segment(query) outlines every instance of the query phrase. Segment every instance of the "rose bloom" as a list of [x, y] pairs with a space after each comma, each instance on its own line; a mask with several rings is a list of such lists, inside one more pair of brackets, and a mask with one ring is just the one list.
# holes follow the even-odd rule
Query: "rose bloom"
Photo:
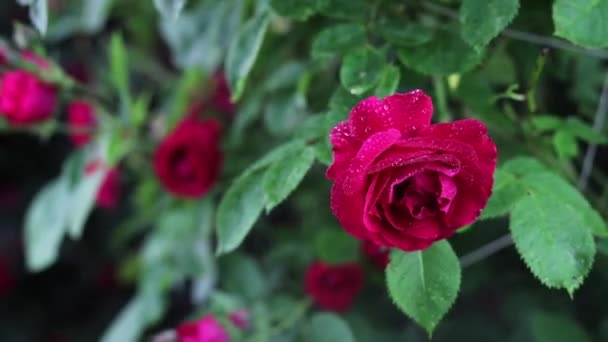
[[188, 322], [182, 323], [176, 330], [177, 336], [179, 342], [230, 342], [230, 336], [223, 326], [211, 315], [207, 315], [198, 321], [194, 322]]
[[14, 125], [22, 125], [41, 122], [47, 120], [52, 115], [56, 105], [57, 90], [52, 86], [42, 82], [32, 73], [22, 70], [15, 70], [3, 74], [0, 79], [0, 114], [5, 116], [8, 122]]
[[390, 249], [376, 244], [370, 240], [366, 240], [362, 242], [360, 247], [362, 252], [376, 267], [381, 269], [385, 269], [389, 263], [389, 257]]
[[68, 106], [68, 124], [71, 129], [75, 131], [70, 134], [71, 140], [75, 146], [80, 147], [87, 144], [91, 138], [91, 133], [86, 131], [95, 127], [96, 123], [95, 110], [93, 106], [87, 102], [82, 100], [73, 100]]
[[219, 123], [214, 120], [200, 120], [193, 118], [186, 118], [171, 132], [161, 141], [154, 154], [154, 168], [157, 176], [161, 183], [166, 189], [177, 197], [190, 198], [200, 198], [208, 192], [216, 181], [222, 165], [222, 156], [219, 144]]
[[[120, 174], [117, 168], [110, 168], [107, 172], [104, 179], [101, 184], [97, 194], [96, 201], [97, 206], [107, 209], [111, 209], [115, 208], [119, 201], [121, 192], [120, 183]], [[93, 174], [99, 167], [103, 168], [108, 167], [99, 161], [92, 161], [85, 166], [85, 174]]]
[[348, 310], [351, 306], [356, 296], [363, 286], [363, 273], [360, 266], [356, 264], [329, 265], [321, 262], [315, 262], [309, 266], [305, 278], [305, 287], [306, 291], [320, 308], [340, 312]]
[[449, 237], [458, 229], [473, 222], [477, 218], [491, 194], [497, 155], [497, 150], [483, 123], [472, 119], [461, 120], [450, 123], [431, 124], [433, 109], [432, 100], [420, 89], [403, 94], [395, 94], [382, 99], [371, 97], [362, 101], [351, 110], [348, 120], [341, 122], [331, 130], [330, 139], [333, 146], [334, 163], [327, 169], [327, 177], [334, 181], [331, 191], [331, 209], [344, 229], [352, 235], [363, 240], [370, 240], [379, 245], [409, 251], [425, 249], [434, 242]]

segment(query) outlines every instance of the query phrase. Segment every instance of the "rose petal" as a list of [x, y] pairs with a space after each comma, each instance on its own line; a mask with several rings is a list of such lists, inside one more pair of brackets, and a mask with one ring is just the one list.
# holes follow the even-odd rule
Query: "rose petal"
[[391, 95], [381, 100], [375, 97], [371, 97], [362, 101], [351, 110], [349, 117], [349, 121], [351, 122], [354, 135], [363, 140], [375, 133], [392, 128], [399, 130], [401, 132], [408, 132], [421, 129], [430, 125], [433, 109], [432, 100], [422, 90], [414, 90], [408, 93]]
[[334, 161], [327, 170], [326, 175], [328, 179], [335, 180], [343, 172], [347, 169], [353, 157], [354, 157], [361, 146], [362, 142], [353, 136], [350, 121], [344, 121], [335, 126], [330, 133], [330, 142], [333, 147], [333, 151]]
[[345, 176], [344, 185], [344, 189], [347, 194], [354, 194], [362, 190], [365, 182], [365, 178], [368, 169], [374, 162], [378, 156], [400, 139], [401, 133], [395, 129], [389, 129], [389, 130], [376, 133], [369, 137], [364, 143], [351, 163]]

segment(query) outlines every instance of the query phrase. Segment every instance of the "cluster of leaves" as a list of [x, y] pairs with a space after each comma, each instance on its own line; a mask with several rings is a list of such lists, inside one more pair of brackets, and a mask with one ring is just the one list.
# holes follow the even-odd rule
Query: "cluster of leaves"
[[[109, 133], [98, 138], [101, 150], [81, 151], [68, 158], [60, 176], [43, 188], [33, 201], [25, 223], [27, 266], [34, 272], [50, 266], [58, 257], [63, 236], [79, 239], [103, 174], [82, 176], [84, 162], [100, 154], [112, 165], [129, 162], [139, 167], [137, 147], [146, 139], [132, 133], [160, 112], [170, 128], [183, 115], [192, 91], [203, 79], [223, 65], [233, 97], [240, 107], [226, 139], [226, 182], [218, 185], [218, 192], [197, 203], [175, 200], [161, 191], [153, 176], [135, 167], [134, 214], [117, 231], [115, 244], [122, 246], [142, 230], [149, 229], [137, 257], [137, 293], [105, 334], [104, 342], [137, 340], [146, 328], [160, 320], [167, 310], [170, 291], [193, 279], [191, 302], [202, 307], [202, 312], [226, 312], [246, 306], [253, 312], [254, 337], [264, 340], [287, 333], [305, 313], [309, 304], [291, 295], [270, 296], [292, 270], [301, 271], [314, 258], [333, 263], [349, 262], [358, 259], [355, 240], [337, 231], [328, 209], [314, 217], [327, 196], [327, 185], [318, 180], [294, 193], [308, 233], [287, 237], [273, 230], [272, 217], [261, 214], [276, 211], [308, 175], [320, 177], [314, 163], [330, 164], [331, 156], [327, 133], [357, 101], [368, 96], [383, 96], [413, 87], [430, 88], [438, 108], [437, 118], [442, 121], [474, 116], [486, 122], [499, 148], [502, 164], [496, 172], [494, 192], [481, 218], [490, 219], [508, 215], [510, 232], [517, 251], [533, 275], [546, 287], [564, 289], [572, 296], [591, 270], [597, 249], [596, 240], [608, 236], [604, 219], [608, 187], [584, 195], [574, 185], [582, 153], [579, 144], [605, 144], [608, 140], [587, 122], [598, 99], [598, 82], [585, 76], [606, 72], [606, 68], [588, 57], [562, 52], [553, 60], [538, 50], [512, 40], [525, 33], [505, 28], [536, 13], [536, 8], [520, 8], [519, 0], [463, 0], [459, 6], [447, 0], [448, 8], [433, 1], [299, 0], [245, 1], [241, 0], [155, 1], [160, 32], [171, 53], [172, 64], [182, 73], [152, 90], [134, 84], [135, 65], [126, 62], [130, 52], [118, 34], [110, 40], [108, 61], [110, 96], [120, 105], [105, 110], [121, 114], [108, 121]], [[422, 252], [391, 251], [391, 262], [386, 271], [386, 288], [397, 307], [431, 333], [454, 303], [461, 288], [461, 265], [450, 243], [443, 241]], [[556, 36], [566, 40], [547, 39], [582, 53], [608, 47], [608, 32], [602, 22], [608, 1], [555, 0], [551, 10]], [[46, 1], [20, 1], [29, 6], [33, 24], [52, 41], [101, 30], [111, 9], [110, 0], [84, 1], [48, 24]], [[314, 341], [353, 341], [358, 324], [350, 324], [335, 314], [321, 313], [312, 316], [303, 330]], [[577, 75], [570, 99], [579, 106], [573, 113], [564, 113], [548, 104], [549, 80], [558, 82], [560, 78]], [[553, 327], [571, 324], [566, 318], [540, 313], [534, 317], [534, 340], [545, 340]], [[272, 251], [251, 257], [240, 246], [257, 238], [276, 243]], [[150, 104], [153, 90], [169, 94], [156, 108]], [[604, 180], [606, 170], [598, 169], [593, 177]], [[289, 266], [273, 271], [281, 261]], [[547, 16], [549, 8], [541, 6], [542, 16]], [[576, 326], [569, 333], [583, 335]], [[549, 69], [554, 75], [542, 79]]]

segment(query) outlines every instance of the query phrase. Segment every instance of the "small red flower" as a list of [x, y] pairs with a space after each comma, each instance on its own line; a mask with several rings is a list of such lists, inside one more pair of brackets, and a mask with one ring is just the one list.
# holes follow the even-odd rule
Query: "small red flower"
[[334, 181], [331, 192], [331, 209], [345, 230], [352, 235], [363, 240], [370, 240], [379, 245], [413, 251], [428, 248], [433, 242], [450, 237], [458, 229], [473, 222], [484, 208], [491, 193], [497, 156], [496, 146], [490, 137], [484, 124], [477, 120], [469, 119], [449, 123], [431, 124], [433, 105], [431, 99], [422, 91], [416, 90], [408, 93], [391, 95], [383, 99], [371, 97], [359, 103], [351, 110], [349, 119], [338, 124], [330, 133], [330, 139], [333, 146], [334, 162], [327, 170], [327, 177]]
[[7, 61], [7, 55], [6, 50], [2, 47], [0, 45], [0, 65], [2, 65], [6, 63]]
[[355, 264], [330, 265], [319, 262], [316, 262], [310, 265], [306, 273], [305, 283], [306, 291], [313, 299], [316, 304], [323, 309], [341, 312], [350, 308], [356, 295], [361, 289], [363, 285], [363, 273], [360, 266]]
[[229, 316], [230, 321], [238, 328], [242, 330], [246, 330], [250, 328], [250, 314], [248, 310], [238, 310], [230, 313]]
[[0, 299], [1, 299], [9, 295], [13, 288], [15, 284], [12, 271], [8, 262], [4, 257], [0, 257]]
[[370, 240], [366, 240], [361, 243], [361, 250], [366, 257], [378, 268], [383, 269], [388, 265], [389, 261], [389, 255], [390, 249], [376, 244]]
[[222, 156], [219, 144], [219, 123], [214, 120], [201, 121], [194, 118], [186, 118], [170, 133], [161, 142], [154, 153], [154, 169], [159, 180], [168, 191], [179, 197], [188, 198], [199, 198], [205, 195], [216, 181], [220, 171], [222, 162]]
[[4, 115], [8, 122], [14, 125], [23, 125], [41, 122], [46, 120], [52, 115], [56, 105], [57, 90], [54, 87], [39, 80], [37, 76], [25, 70], [15, 70], [3, 74], [0, 79], [0, 115]]
[[183, 323], [176, 329], [177, 337], [180, 342], [230, 342], [230, 336], [223, 326], [211, 315], [207, 315], [200, 320], [195, 322], [187, 322]]
[[213, 107], [218, 111], [224, 113], [232, 115], [235, 111], [235, 105], [232, 101], [231, 97], [231, 93], [225, 74], [222, 72], [218, 72], [214, 74], [213, 79], [214, 91], [211, 99], [211, 103]]
[[87, 144], [91, 138], [91, 133], [87, 131], [95, 127], [96, 123], [95, 110], [93, 106], [87, 102], [82, 100], [73, 100], [68, 106], [68, 123], [70, 127], [74, 132], [70, 134], [70, 138], [75, 146], [79, 147]]
[[[97, 194], [96, 202], [99, 207], [107, 209], [111, 209], [115, 208], [120, 198], [120, 174], [117, 168], [110, 168], [107, 172]], [[85, 174], [91, 174], [97, 171], [99, 167], [103, 168], [107, 167], [99, 161], [92, 161], [85, 166]]]

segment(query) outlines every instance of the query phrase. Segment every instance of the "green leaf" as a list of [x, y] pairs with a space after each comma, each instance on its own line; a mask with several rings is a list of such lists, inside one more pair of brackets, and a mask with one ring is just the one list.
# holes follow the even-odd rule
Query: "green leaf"
[[217, 229], [218, 239], [217, 254], [220, 255], [233, 251], [241, 244], [257, 220], [264, 207], [264, 197], [263, 184], [261, 180], [262, 174], [259, 172], [251, 172], [236, 179], [227, 190], [219, 205], [217, 215]]
[[367, 0], [316, 0], [319, 13], [320, 13], [326, 16], [340, 19], [344, 19], [352, 21], [363, 21], [367, 19], [369, 12], [368, 4]]
[[570, 206], [553, 197], [548, 197], [536, 194], [532, 194], [518, 201], [511, 213], [510, 227], [516, 248], [531, 271], [543, 284], [551, 288], [565, 288], [571, 295], [580, 286], [591, 268], [595, 252], [595, 245], [591, 231], [585, 228], [585, 224], [580, 214]]
[[519, 6], [519, 0], [463, 0], [460, 11], [461, 32], [464, 40], [474, 47], [479, 49], [484, 47], [494, 38], [511, 22], [518, 12]]
[[316, 0], [271, 0], [271, 6], [278, 14], [282, 16], [287, 17], [298, 20], [305, 20], [316, 12]]
[[306, 100], [304, 96], [295, 92], [289, 96], [279, 96], [269, 101], [269, 102], [264, 113], [264, 123], [269, 132], [277, 136], [283, 136], [291, 134], [301, 123], [304, 119], [307, 113], [306, 108]]
[[443, 30], [436, 34], [433, 40], [413, 48], [404, 48], [400, 49], [398, 55], [401, 62], [406, 66], [414, 70], [427, 75], [448, 75], [454, 73], [463, 73], [469, 71], [481, 62], [482, 54], [463, 41], [461, 37], [451, 30]]
[[128, 94], [129, 82], [127, 54], [122, 37], [119, 33], [116, 33], [111, 36], [109, 55], [111, 74], [110, 76], [114, 85], [118, 90], [121, 95]]
[[113, 321], [108, 329], [104, 333], [101, 339], [101, 342], [133, 342], [139, 339], [145, 328], [145, 321], [143, 317], [143, 304], [140, 297], [135, 297], [127, 304]]
[[330, 58], [338, 55], [342, 55], [356, 48], [364, 45], [366, 41], [366, 33], [365, 28], [363, 25], [352, 23], [345, 24], [339, 24], [326, 28], [317, 35], [313, 41], [311, 51], [311, 56], [315, 59]]
[[568, 132], [563, 130], [558, 130], [553, 136], [552, 142], [557, 154], [560, 159], [567, 159], [575, 157], [578, 155], [578, 147], [576, 139], [573, 135]]
[[556, 130], [563, 125], [563, 121], [559, 118], [552, 115], [536, 115], [531, 118], [531, 124], [540, 131], [552, 131]]
[[595, 131], [592, 127], [576, 117], [572, 117], [567, 119], [564, 125], [564, 129], [568, 131], [569, 133], [586, 142], [598, 144], [604, 144], [608, 143], [608, 137], [599, 133]]
[[550, 199], [555, 202], [560, 202], [570, 207], [572, 211], [579, 213], [583, 219], [584, 227], [588, 228], [594, 235], [604, 237], [608, 236], [608, 228], [601, 216], [589, 203], [583, 195], [573, 186], [558, 175], [549, 171], [543, 172], [532, 172], [524, 174], [521, 179], [528, 192], [532, 191]]
[[174, 20], [178, 18], [181, 12], [186, 4], [186, 0], [154, 0], [154, 4], [156, 8], [162, 15], [166, 17]]
[[372, 88], [377, 84], [380, 78], [385, 59], [384, 54], [370, 47], [364, 47], [348, 53], [344, 58], [340, 71], [340, 77], [342, 85], [354, 95], [360, 95]]
[[95, 205], [98, 192], [107, 174], [107, 169], [99, 167], [93, 172], [82, 176], [76, 187], [71, 189], [70, 194], [70, 208], [68, 216], [67, 214], [68, 232], [69, 236], [73, 239], [79, 239], [81, 236], [85, 226], [86, 221]]
[[94, 34], [103, 28], [109, 14], [112, 0], [89, 0], [85, 1], [79, 1], [76, 3], [72, 3], [66, 8], [62, 8], [61, 15], [51, 20], [45, 39], [55, 42], [66, 39], [79, 33]]
[[375, 96], [382, 98], [392, 94], [397, 90], [400, 80], [401, 75], [399, 68], [391, 64], [386, 64], [382, 70], [378, 84], [375, 91]]
[[315, 160], [315, 152], [314, 148], [310, 146], [306, 146], [301, 150], [276, 161], [266, 172], [264, 176], [263, 183], [266, 207], [266, 211], [268, 212], [285, 200], [290, 193], [298, 186], [308, 171], [312, 166]]
[[337, 229], [324, 229], [315, 236], [314, 245], [317, 258], [325, 263], [338, 264], [353, 262], [357, 261], [359, 254], [359, 241], [346, 233], [341, 229], [335, 228]]
[[407, 315], [423, 327], [430, 334], [455, 301], [459, 290], [461, 279], [461, 272], [459, 260], [448, 242], [444, 240], [434, 244], [426, 250], [413, 252], [405, 252], [394, 249], [391, 253], [390, 262], [386, 271], [387, 284], [390, 296], [398, 307]]
[[45, 269], [55, 262], [58, 256], [61, 243], [65, 233], [66, 211], [66, 204], [70, 199], [68, 195], [67, 184], [64, 180], [59, 179], [48, 184], [41, 189], [31, 203], [25, 218], [25, 257], [28, 270], [36, 272]]
[[496, 170], [494, 177], [494, 182], [492, 195], [481, 214], [480, 219], [485, 219], [497, 217], [505, 215], [512, 209], [515, 204], [520, 199], [526, 194], [525, 190], [521, 185], [515, 175], [500, 168]]
[[240, 294], [251, 300], [258, 300], [266, 294], [268, 289], [268, 279], [262, 272], [259, 265], [254, 258], [242, 254], [236, 253], [235, 255], [231, 255], [222, 263], [221, 268], [223, 274], [222, 281], [227, 291]]
[[232, 93], [232, 101], [236, 101], [242, 96], [248, 76], [256, 60], [264, 38], [269, 22], [269, 12], [262, 12], [248, 20], [242, 28], [236, 38], [231, 45], [229, 49], [226, 61], [226, 70], [228, 82]]
[[356, 342], [355, 338], [348, 324], [339, 316], [334, 313], [323, 312], [317, 313], [311, 318], [310, 325], [310, 332], [309, 341], [322, 342]]
[[296, 84], [301, 78], [307, 68], [307, 65], [301, 62], [288, 62], [283, 64], [273, 71], [264, 82], [264, 86], [263, 87], [265, 91], [271, 92], [279, 90], [286, 88], [291, 87]]
[[376, 28], [378, 33], [387, 41], [398, 46], [410, 47], [422, 44], [430, 41], [433, 37], [434, 31], [429, 27], [413, 22], [405, 22], [402, 20], [393, 20], [389, 21], [384, 21], [377, 24]]
[[360, 101], [363, 99], [363, 96], [354, 95], [342, 87], [338, 87], [332, 95], [329, 101], [329, 108], [333, 111], [339, 111], [344, 112], [344, 120], [348, 116], [348, 112]]
[[605, 19], [608, 15], [608, 0], [555, 0], [553, 3], [553, 19], [555, 27], [555, 35], [569, 40], [579, 45], [590, 48], [603, 48], [608, 47], [608, 26]]
[[546, 313], [536, 312], [531, 315], [530, 324], [531, 331], [534, 342], [569, 342], [573, 341], [582, 342], [591, 342], [592, 340], [582, 327], [573, 319], [560, 313]]
[[30, 19], [38, 31], [43, 35], [46, 33], [48, 24], [48, 9], [47, 0], [31, 0], [29, 6], [29, 13]]

